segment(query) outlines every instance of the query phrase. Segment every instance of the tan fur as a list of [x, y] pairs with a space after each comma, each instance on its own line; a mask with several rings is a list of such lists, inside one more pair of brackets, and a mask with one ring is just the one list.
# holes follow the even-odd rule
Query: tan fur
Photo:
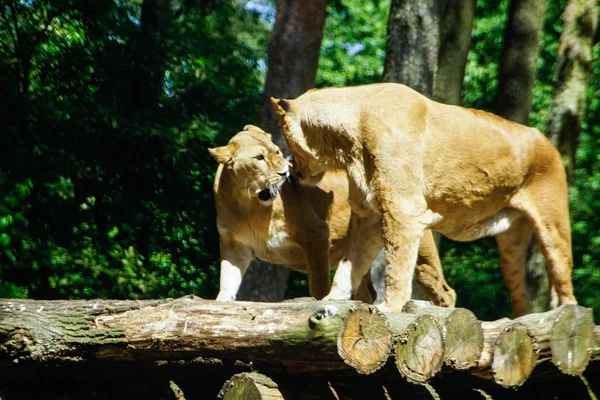
[[294, 156], [299, 174], [306, 179], [313, 179], [329, 169], [346, 168], [350, 178], [350, 200], [363, 219], [382, 218], [386, 257], [386, 295], [384, 309], [400, 310], [411, 295], [411, 281], [420, 241], [425, 229], [429, 228], [455, 240], [469, 241], [485, 236], [496, 236], [499, 247], [502, 271], [510, 293], [514, 317], [530, 312], [530, 302], [525, 289], [524, 262], [526, 246], [532, 231], [536, 233], [546, 258], [550, 278], [558, 297], [558, 304], [576, 304], [571, 281], [572, 259], [565, 172], [558, 152], [538, 130], [520, 125], [485, 112], [437, 103], [402, 85], [386, 83], [353, 87], [324, 89], [307, 93], [294, 100], [272, 100], [284, 135]]
[[[289, 165], [269, 136], [259, 128], [250, 125], [233, 137], [227, 146], [209, 150], [219, 163], [214, 186], [221, 254], [221, 290], [216, 300], [234, 300], [243, 276], [251, 260], [256, 257], [269, 262], [280, 264], [308, 273], [310, 295], [320, 299], [330, 292], [329, 270], [339, 266], [330, 298], [347, 298], [351, 295], [371, 303], [375, 297], [369, 274], [362, 274], [352, 294], [349, 287], [336, 286], [336, 281], [346, 284], [341, 276], [354, 268], [369, 270], [371, 263], [383, 245], [380, 220], [370, 219], [361, 224], [350, 225], [351, 211], [348, 201], [348, 180], [344, 170], [329, 171], [317, 186], [303, 186], [293, 179], [285, 181]], [[418, 269], [423, 282], [417, 282], [434, 303], [443, 306], [454, 306], [455, 293], [445, 282], [430, 231], [422, 246], [423, 252]], [[260, 201], [256, 193], [265, 188], [268, 182], [283, 182], [280, 193], [272, 200]], [[258, 160], [260, 154], [264, 159]]]

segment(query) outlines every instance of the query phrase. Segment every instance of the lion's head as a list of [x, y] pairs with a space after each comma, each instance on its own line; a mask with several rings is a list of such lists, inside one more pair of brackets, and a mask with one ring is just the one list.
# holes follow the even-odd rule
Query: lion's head
[[270, 204], [277, 195], [282, 185], [289, 176], [289, 161], [283, 156], [281, 150], [271, 141], [271, 135], [252, 125], [246, 125], [242, 131], [233, 136], [226, 146], [208, 149], [211, 154], [223, 168], [227, 170], [235, 184], [242, 188], [251, 199], [256, 197], [262, 204]]
[[[291, 100], [270, 98], [282, 133], [294, 158], [293, 167], [295, 176], [304, 184], [317, 184], [327, 170], [336, 169], [342, 167], [336, 154], [330, 155], [325, 155], [323, 149], [333, 149], [337, 146], [332, 146], [331, 137], [327, 132], [314, 132], [311, 126], [312, 120], [304, 120], [296, 102]], [[321, 114], [315, 115], [316, 119], [326, 114], [326, 110], [320, 110]], [[309, 90], [309, 95], [317, 90]], [[321, 104], [317, 104], [316, 108], [320, 108]], [[311, 130], [311, 135], [306, 133]]]

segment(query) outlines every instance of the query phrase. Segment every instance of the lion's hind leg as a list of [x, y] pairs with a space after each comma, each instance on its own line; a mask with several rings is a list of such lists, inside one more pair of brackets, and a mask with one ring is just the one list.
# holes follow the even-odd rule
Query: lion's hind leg
[[525, 215], [519, 215], [511, 224], [508, 230], [495, 236], [499, 252], [500, 265], [504, 279], [509, 291], [511, 299], [512, 314], [513, 318], [523, 315], [531, 312], [531, 301], [527, 292], [525, 270], [526, 252], [528, 243], [533, 232], [533, 227]]
[[555, 288], [558, 299], [558, 306], [565, 304], [576, 304], [577, 302], [573, 293], [572, 276], [572, 255], [570, 226], [565, 180], [564, 185], [550, 184], [544, 185], [544, 182], [538, 182], [525, 188], [516, 196], [514, 202], [521, 212], [526, 214], [534, 229], [541, 249], [545, 257], [550, 283]]
[[431, 302], [435, 305], [443, 307], [454, 307], [456, 300], [456, 293], [445, 280], [439, 256], [431, 230], [425, 230], [424, 235], [419, 247], [417, 262], [413, 279]]

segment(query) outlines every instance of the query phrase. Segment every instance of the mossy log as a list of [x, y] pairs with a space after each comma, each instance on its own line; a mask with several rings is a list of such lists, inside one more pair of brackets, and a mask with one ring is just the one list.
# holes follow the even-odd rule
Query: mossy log
[[327, 302], [311, 301], [282, 303], [216, 302], [189, 296], [175, 300], [153, 302], [0, 300], [0, 368], [28, 362], [100, 361], [183, 360], [205, 359], [236, 360], [266, 369], [284, 370], [289, 373], [323, 373], [331, 370], [343, 373], [353, 372], [340, 358], [337, 351], [337, 337], [348, 310], [360, 302]]
[[[71, 365], [82, 371], [137, 370], [155, 374], [157, 369], [176, 372], [182, 378], [186, 370], [197, 371], [201, 369], [222, 375], [257, 370], [265, 373], [344, 378], [375, 372], [386, 379], [397, 379], [401, 376], [413, 382], [424, 383], [437, 373], [448, 352], [449, 330], [443, 331], [456, 311], [431, 307], [428, 313], [403, 314], [381, 313], [377, 308], [353, 301], [328, 302], [322, 301], [297, 301], [280, 303], [216, 302], [189, 296], [184, 298], [150, 301], [60, 301], [0, 300], [0, 376], [12, 377], [42, 371], [49, 374], [57, 370], [49, 367]], [[590, 360], [600, 358], [600, 329], [594, 325], [591, 309], [568, 305], [549, 312], [529, 315], [513, 320], [506, 319], [481, 323], [484, 341], [477, 364], [458, 377], [475, 376], [493, 380], [503, 386], [515, 387], [523, 383], [536, 366], [544, 363], [563, 375], [577, 375], [584, 371]], [[472, 343], [462, 340], [471, 352]], [[455, 372], [453, 368], [446, 368], [444, 374]]]

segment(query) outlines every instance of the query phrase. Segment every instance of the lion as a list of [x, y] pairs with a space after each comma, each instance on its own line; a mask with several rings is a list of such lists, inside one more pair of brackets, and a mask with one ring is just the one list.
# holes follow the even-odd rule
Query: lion
[[[486, 112], [438, 103], [401, 84], [382, 83], [361, 86], [312, 90], [293, 100], [271, 99], [283, 134], [295, 159], [295, 168], [300, 179], [306, 182], [317, 182], [326, 171], [343, 168], [349, 175], [349, 199], [354, 210], [353, 218], [381, 218], [385, 252], [385, 301], [379, 306], [384, 310], [399, 311], [410, 298], [413, 273], [419, 245], [427, 228], [458, 241], [470, 241], [486, 236], [494, 236], [498, 245], [501, 270], [510, 294], [513, 317], [531, 312], [531, 302], [526, 291], [525, 278], [526, 246], [534, 231], [545, 257], [551, 283], [556, 292], [558, 304], [576, 304], [571, 278], [572, 270], [571, 236], [568, 209], [566, 176], [559, 152], [539, 130], [515, 123]], [[366, 266], [354, 264], [351, 274], [351, 285], [353, 292], [367, 270]]]
[[[348, 282], [352, 265], [360, 265], [361, 269], [368, 269], [383, 245], [380, 220], [363, 220], [350, 227], [351, 211], [348, 201], [348, 179], [344, 170], [328, 171], [317, 186], [306, 186], [298, 183], [290, 173], [288, 161], [272, 141], [271, 136], [256, 126], [248, 125], [231, 139], [227, 145], [208, 150], [219, 164], [214, 185], [221, 258], [220, 291], [216, 300], [223, 301], [235, 300], [243, 276], [253, 257], [308, 273], [310, 295], [320, 300], [329, 293], [334, 299], [348, 299], [352, 296], [367, 302], [374, 302], [375, 296], [369, 274], [365, 274], [364, 283], [351, 294]], [[427, 233], [421, 245], [415, 281], [434, 304], [449, 307], [454, 305], [455, 293], [445, 281], [431, 232]], [[331, 292], [329, 269], [337, 267]]]

